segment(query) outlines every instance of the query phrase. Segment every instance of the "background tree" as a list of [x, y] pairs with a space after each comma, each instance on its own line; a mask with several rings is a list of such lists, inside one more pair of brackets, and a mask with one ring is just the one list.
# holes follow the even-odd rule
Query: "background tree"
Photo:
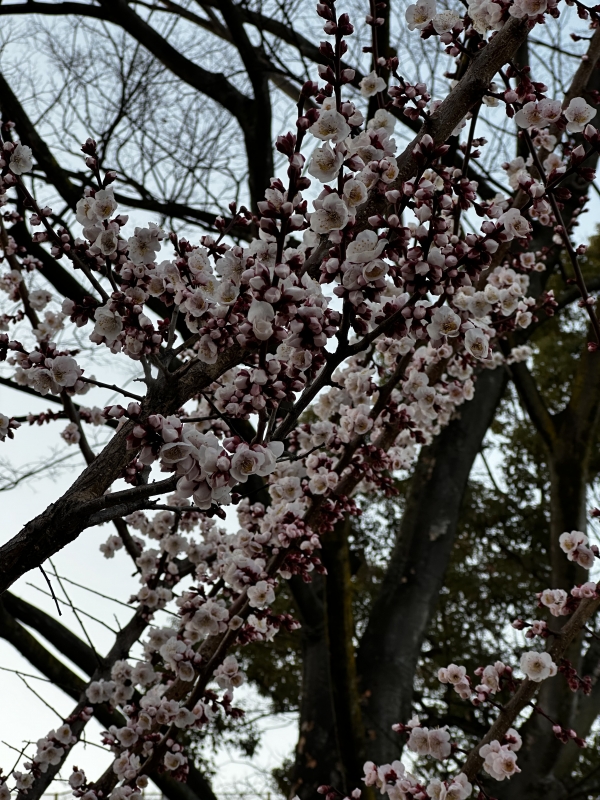
[[[479, 374], [474, 396], [420, 453], [412, 475], [399, 485], [400, 503], [363, 492], [365, 505], [377, 501], [370, 528], [347, 514], [323, 540], [322, 560], [328, 572], [307, 583], [295, 576], [279, 599], [279, 611], [299, 614], [302, 631], [278, 636], [276, 650], [265, 644], [240, 651], [249, 675], [277, 708], [299, 708], [300, 736], [294, 765], [280, 776], [281, 785], [305, 798], [326, 782], [348, 791], [360, 783], [367, 756], [380, 763], [396, 759], [402, 743], [391, 731], [392, 723], [409, 718], [413, 707], [431, 724], [453, 721], [472, 746], [493, 719], [486, 710], [456, 709], [455, 699], [432, 684], [430, 668], [461, 658], [469, 667], [497, 657], [500, 640], [506, 660], [515, 649], [506, 632], [507, 615], [493, 615], [488, 575], [498, 580], [498, 604], [507, 610], [506, 583], [511, 587], [510, 610], [531, 616], [532, 588], [544, 576], [552, 587], [568, 589], [583, 576], [565, 560], [557, 541], [563, 530], [584, 529], [586, 489], [593, 480], [597, 419], [597, 355], [586, 352], [580, 313], [571, 309], [580, 297], [565, 278], [570, 268], [551, 228], [535, 225], [529, 249], [544, 256], [546, 271], [530, 274], [530, 294], [543, 303], [546, 289], [555, 287], [560, 314], [506, 340], [506, 356], [534, 335], [530, 370], [524, 360]], [[56, 93], [26, 97], [22, 72], [15, 82], [10, 67], [0, 86], [0, 102], [4, 118], [14, 120], [19, 138], [34, 151], [33, 197], [61, 199], [65, 207], [48, 219], [69, 229], [82, 191], [94, 181], [72, 161], [82, 137], [95, 135], [97, 170], [116, 168], [120, 178], [114, 198], [130, 208], [154, 213], [181, 233], [196, 225], [214, 231], [214, 214], [232, 215], [220, 198], [243, 200], [255, 211], [277, 165], [270, 146], [274, 108], [285, 118], [314, 64], [330, 62], [305, 33], [302, 5], [268, 9], [224, 1], [216, 3], [18, 3], [0, 7], [4, 16], [35, 15], [37, 41], [46, 43], [48, 58], [59, 68]], [[587, 792], [597, 766], [593, 757], [578, 762], [579, 751], [570, 744], [557, 762], [557, 742], [547, 721], [536, 715], [526, 725], [522, 780], [510, 782], [510, 797]], [[462, 167], [478, 180], [480, 197], [490, 201], [503, 180], [496, 151], [478, 160], [473, 139], [479, 113], [487, 134], [508, 151], [503, 135], [485, 115], [481, 100], [499, 66], [487, 67], [487, 82], [471, 67], [468, 50], [457, 59], [455, 76], [468, 88], [463, 111], [473, 108], [467, 143], [450, 134], [462, 117], [460, 103], [440, 125], [439, 141], [450, 141], [440, 164]], [[86, 648], [52, 620], [11, 595], [4, 602], [3, 635], [55, 683], [69, 686], [76, 700], [83, 690], [16, 620], [33, 627], [69, 658], [80, 653], [79, 666], [95, 680], [110, 672], [85, 660]], [[474, 486], [467, 481], [491, 425], [521, 458], [526, 435], [528, 452], [542, 452], [550, 477], [532, 497], [521, 472], [515, 478], [510, 455], [504, 459], [502, 479], [518, 498], [510, 504], [496, 486]], [[5, 217], [4, 248], [9, 265], [19, 273], [25, 252], [44, 263], [44, 278], [62, 295], [83, 303], [86, 292], [72, 274], [32, 238], [22, 219], [25, 205], [21, 196]], [[562, 40], [570, 27], [558, 25], [541, 45], [553, 55], [549, 73], [557, 86], [569, 76], [564, 108], [576, 96], [595, 101], [599, 37], [595, 31], [586, 45], [588, 55], [572, 76], [559, 58], [570, 58]], [[441, 78], [438, 39], [407, 39], [398, 22], [405, 10], [393, 5], [372, 10], [382, 16], [370, 48], [384, 58], [420, 44], [430, 88]], [[594, 699], [580, 708], [559, 677], [546, 683], [540, 705], [559, 724], [586, 734], [596, 717]], [[567, 226], [574, 227], [588, 181], [574, 170], [560, 198]], [[504, 33], [514, 78], [529, 58], [522, 31], [511, 21], [514, 36]], [[151, 773], [168, 797], [184, 792], [210, 796], [208, 783], [193, 769], [185, 788]], [[503, 399], [508, 380], [514, 381], [531, 423], [514, 425]], [[121, 512], [112, 519], [122, 543], [135, 561], [141, 545], [129, 530]], [[571, 659], [595, 671], [597, 653], [580, 640], [572, 646]], [[247, 242], [254, 229], [237, 216], [223, 224], [234, 241]], [[392, 105], [401, 138], [410, 139], [421, 123]], [[99, 484], [96, 454], [81, 435], [78, 443], [90, 468], [87, 487]], [[82, 431], [80, 410], [65, 393], [61, 415]], [[132, 638], [114, 645], [124, 654], [148, 623], [137, 615], [128, 629]], [[253, 480], [243, 493], [265, 505], [271, 501], [261, 482]], [[587, 260], [584, 290], [596, 290], [597, 258]], [[162, 389], [161, 408], [176, 408], [187, 395]], [[573, 352], [582, 350], [575, 373], [568, 357], [556, 367], [557, 352]], [[527, 155], [530, 137], [510, 138], [515, 153]], [[431, 385], [444, 378], [445, 361], [428, 368]], [[40, 327], [35, 311], [22, 291], [23, 310], [34, 327]], [[170, 313], [159, 299], [147, 304], [160, 318]], [[350, 51], [340, 67], [361, 64], [358, 51]], [[517, 187], [513, 203], [522, 209], [529, 196]], [[72, 531], [60, 534], [48, 551], [75, 535], [79, 520]], [[172, 317], [183, 339], [190, 333], [182, 317]], [[19, 570], [7, 551], [8, 583]], [[473, 223], [457, 209], [456, 230]], [[382, 98], [374, 94], [367, 105], [372, 118]], [[33, 566], [46, 551], [45, 546], [24, 560]], [[407, 366], [401, 361], [390, 381], [399, 382]], [[468, 631], [489, 631], [493, 639], [467, 637]], [[493, 265], [513, 256], [504, 245]], [[212, 380], [231, 362], [227, 360], [203, 380]], [[51, 109], [37, 123], [31, 109]], [[358, 88], [369, 65], [350, 80]], [[539, 399], [544, 392], [551, 394], [550, 411]], [[316, 419], [309, 410], [299, 421], [308, 425]], [[222, 73], [224, 42], [230, 74]], [[236, 434], [244, 421], [225, 421]], [[531, 433], [532, 424], [544, 443], [543, 451]], [[467, 592], [479, 602], [465, 609]], [[4, 378], [4, 384], [20, 391], [13, 378]], [[243, 162], [247, 168], [247, 190], [241, 178]], [[412, 80], [423, 76], [411, 62]], [[12, 252], [10, 237], [24, 250]], [[389, 62], [380, 75], [390, 80]], [[48, 28], [38, 21], [51, 16]]]

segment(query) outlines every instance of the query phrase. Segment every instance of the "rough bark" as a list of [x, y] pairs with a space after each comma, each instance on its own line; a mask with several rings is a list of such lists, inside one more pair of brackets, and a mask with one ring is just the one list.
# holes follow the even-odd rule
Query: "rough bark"
[[309, 585], [292, 580], [292, 590], [302, 616], [303, 632], [303, 677], [299, 727], [300, 733], [293, 773], [294, 792], [303, 800], [314, 797], [318, 785], [330, 783], [346, 793], [361, 783], [362, 765], [366, 759], [364, 736], [355, 662], [351, 575], [348, 541], [351, 520], [347, 516], [323, 541], [322, 559], [327, 571], [327, 576], [320, 576]]
[[325, 582], [327, 619], [330, 646], [329, 655], [337, 735], [344, 772], [346, 791], [350, 791], [360, 784], [363, 774], [362, 766], [366, 758], [364, 733], [356, 668], [354, 640], [355, 632], [352, 604], [352, 581], [348, 537], [351, 530], [351, 517], [346, 517], [334, 530], [323, 539], [323, 562], [327, 570]]
[[291, 775], [292, 787], [290, 796], [297, 794], [303, 800], [314, 798], [316, 788], [323, 783], [341, 787], [344, 783], [344, 773], [337, 736], [329, 657], [330, 653], [325, 606], [326, 601], [325, 580], [322, 576], [316, 576], [311, 584], [305, 585], [297, 578], [289, 582], [299, 609], [302, 626], [301, 630], [303, 675], [299, 713], [299, 736], [294, 764]]
[[391, 730], [393, 724], [410, 718], [415, 669], [431, 616], [435, 608], [453, 546], [462, 499], [471, 469], [506, 385], [507, 377], [503, 369], [483, 372], [477, 381], [475, 397], [461, 408], [460, 415], [445, 428], [432, 444], [424, 448], [419, 458], [397, 539], [386, 574], [370, 615], [370, 620], [358, 650], [358, 669], [361, 688], [366, 699], [364, 718], [368, 733], [370, 758], [377, 763], [388, 763], [398, 756], [398, 740]]

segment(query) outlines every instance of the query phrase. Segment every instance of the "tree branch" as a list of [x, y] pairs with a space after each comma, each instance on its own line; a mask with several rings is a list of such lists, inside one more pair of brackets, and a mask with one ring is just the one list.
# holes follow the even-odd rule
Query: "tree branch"
[[[556, 440], [557, 432], [554, 419], [548, 410], [532, 375], [524, 362], [518, 362], [511, 365], [507, 368], [528, 415], [547, 447], [551, 451]], [[502, 349], [509, 353], [509, 348], [503, 343]]]
[[[498, 717], [489, 730], [485, 737], [471, 750], [462, 769], [469, 780], [473, 780], [482, 767], [484, 759], [479, 755], [479, 751], [482, 746], [494, 740], [501, 741], [506, 733], [518, 716], [528, 705], [540, 688], [540, 684], [526, 678], [511, 699], [502, 708]], [[600, 598], [583, 600], [566, 625], [562, 628], [560, 637], [556, 637], [547, 650], [554, 662], [559, 663], [571, 644], [580, 633], [587, 621], [592, 618], [600, 606]]]
[[[90, 676], [95, 672], [97, 665], [96, 657], [91, 648], [59, 622], [43, 612], [11, 594], [7, 592], [0, 601], [0, 636], [11, 643], [29, 662], [54, 684], [75, 700], [83, 694], [87, 685], [83, 680], [40, 644], [38, 640], [16, 621], [15, 617], [37, 630], [63, 654]], [[191, 762], [187, 782], [174, 781], [163, 774], [154, 773], [149, 776], [169, 800], [216, 800], [209, 782]], [[126, 723], [125, 717], [116, 709], [111, 711], [106, 704], [94, 705], [94, 715], [105, 728], [115, 725], [122, 728]]]

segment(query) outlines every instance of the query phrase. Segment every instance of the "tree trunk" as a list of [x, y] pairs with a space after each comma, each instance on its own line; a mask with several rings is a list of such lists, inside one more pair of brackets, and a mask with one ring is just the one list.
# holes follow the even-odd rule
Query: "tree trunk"
[[430, 446], [423, 448], [419, 458], [397, 539], [386, 575], [371, 613], [369, 623], [361, 642], [358, 657], [359, 678], [366, 701], [364, 716], [369, 744], [369, 758], [379, 764], [388, 763], [399, 756], [400, 744], [390, 727], [396, 722], [409, 720], [411, 712], [414, 676], [424, 637], [436, 606], [452, 551], [462, 499], [471, 469], [508, 380], [503, 369], [482, 372], [477, 382], [475, 397], [460, 409], [460, 416], [449, 424]]
[[326, 612], [325, 578], [319, 575], [314, 577], [312, 584], [303, 584], [299, 578], [290, 581], [296, 602], [300, 609], [302, 645], [302, 663], [303, 667], [299, 725], [299, 736], [291, 778], [292, 786], [290, 797], [297, 795], [303, 800], [315, 797], [317, 787], [324, 784], [340, 787], [344, 785], [344, 774], [337, 736], [332, 683], [329, 663], [330, 649]]
[[[551, 515], [549, 548], [552, 579], [550, 588], [561, 588], [568, 592], [575, 585], [588, 580], [588, 572], [567, 559], [559, 544], [561, 533], [576, 530], [585, 532], [587, 515], [586, 502], [589, 463], [600, 420], [600, 353], [590, 353], [587, 348], [583, 351], [571, 388], [571, 396], [564, 410], [553, 416], [546, 414], [546, 421], [541, 432], [546, 448], [550, 479], [550, 503]], [[570, 795], [568, 783], [570, 775], [564, 764], [557, 770], [566, 747], [553, 735], [551, 723], [541, 715], [534, 713], [522, 728], [524, 746], [519, 756], [521, 773], [511, 780], [511, 785], [498, 792], [502, 798], [513, 800], [566, 800]], [[537, 704], [551, 719], [567, 728], [576, 728], [579, 694], [571, 691], [561, 674], [543, 683]], [[567, 658], [580, 674], [582, 665], [582, 640], [580, 636], [570, 647]], [[568, 617], [549, 618], [553, 629], [560, 628], [568, 621]], [[534, 412], [532, 421], [540, 420]], [[576, 760], [571, 759], [571, 771]]]
[[366, 759], [364, 744], [364, 732], [357, 679], [354, 641], [355, 633], [352, 605], [352, 593], [350, 559], [348, 541], [351, 525], [351, 517], [346, 517], [332, 533], [323, 538], [323, 561], [328, 573], [325, 580], [327, 618], [329, 641], [329, 661], [337, 737], [344, 774], [343, 790], [347, 793], [360, 786], [364, 773], [362, 767]]
[[272, 116], [268, 80], [265, 76], [263, 94], [259, 96], [260, 102], [254, 101], [253, 118], [243, 125], [243, 130], [248, 167], [248, 185], [252, 209], [256, 212], [258, 202], [264, 199], [265, 190], [269, 187], [271, 179], [274, 175], [274, 168], [271, 129]]
[[[553, 450], [548, 457], [551, 492], [550, 557], [552, 569], [551, 588], [561, 588], [568, 592], [575, 584], [587, 581], [587, 572], [568, 559], [558, 544], [559, 536], [565, 531], [577, 530], [586, 531], [586, 517], [587, 464], [590, 448], [577, 442], [571, 425], [563, 425]], [[562, 773], [560, 780], [555, 773], [555, 768], [565, 747], [553, 734], [551, 722], [540, 714], [533, 713], [522, 729], [524, 744], [518, 760], [522, 772], [513, 778], [498, 794], [507, 800], [567, 800], [570, 792], [562, 779], [569, 779], [569, 774]], [[560, 674], [543, 682], [536, 704], [553, 720], [569, 729], [575, 725], [579, 694], [570, 690], [563, 675]], [[567, 656], [579, 673], [581, 667], [581, 636], [572, 643]], [[548, 617], [552, 629], [558, 629], [568, 621], [569, 617]]]

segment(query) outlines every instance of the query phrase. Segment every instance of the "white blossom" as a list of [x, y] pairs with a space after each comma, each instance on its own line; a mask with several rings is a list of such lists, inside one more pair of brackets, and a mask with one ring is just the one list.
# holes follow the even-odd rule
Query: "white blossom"
[[326, 141], [322, 146], [316, 148], [313, 152], [308, 164], [307, 171], [320, 181], [324, 183], [333, 180], [338, 174], [344, 159], [344, 154], [340, 151], [332, 149], [330, 144]]
[[74, 358], [67, 356], [59, 356], [55, 358], [46, 360], [46, 365], [51, 371], [53, 379], [59, 386], [70, 387], [74, 386], [82, 372]]
[[331, 193], [323, 200], [320, 208], [311, 214], [310, 225], [313, 231], [320, 234], [324, 234], [344, 228], [348, 221], [348, 210], [346, 205], [342, 199], [335, 193]]
[[530, 651], [523, 654], [520, 661], [520, 665], [521, 669], [529, 679], [535, 682], [540, 682], [550, 677], [554, 676], [557, 672], [557, 668], [550, 655], [545, 652], [539, 653], [534, 651]]
[[522, 18], [526, 16], [533, 17], [543, 14], [547, 10], [548, 4], [547, 0], [515, 0], [509, 8], [509, 12], [513, 17]]
[[336, 143], [342, 141], [348, 137], [350, 133], [350, 127], [343, 115], [336, 110], [332, 108], [331, 109], [321, 110], [318, 120], [308, 129], [315, 137], [324, 141], [330, 141]]
[[491, 30], [498, 30], [502, 25], [503, 6], [493, 0], [470, 0], [468, 7], [468, 12], [474, 27], [477, 32], [484, 36]]
[[346, 251], [348, 261], [355, 263], [367, 263], [377, 258], [389, 242], [385, 239], [379, 239], [375, 231], [369, 230], [364, 230], [357, 235], [356, 239], [348, 244]]
[[107, 306], [102, 306], [95, 310], [95, 324], [94, 331], [97, 335], [105, 338], [108, 345], [112, 344], [119, 336], [123, 329], [121, 317], [118, 313], [113, 311]]
[[460, 333], [461, 319], [452, 309], [447, 306], [441, 306], [434, 311], [431, 323], [427, 326], [427, 330], [432, 340], [440, 339], [442, 336], [455, 337]]
[[483, 359], [487, 358], [489, 351], [489, 340], [482, 330], [478, 328], [470, 328], [465, 335], [465, 347], [470, 354], [479, 359]]
[[562, 111], [560, 102], [549, 99], [544, 99], [538, 102], [532, 101], [525, 104], [521, 110], [519, 110], [515, 116], [516, 123], [521, 127], [526, 128], [533, 127], [542, 128], [557, 120], [560, 116]]
[[566, 130], [570, 133], [577, 133], [583, 131], [588, 122], [596, 116], [596, 110], [591, 106], [581, 97], [576, 97], [571, 100], [567, 108], [565, 109], [564, 114], [568, 122]]
[[164, 757], [163, 762], [167, 770], [172, 771], [177, 769], [187, 761], [186, 757], [180, 752], [167, 752]]
[[247, 594], [249, 605], [255, 608], [263, 608], [273, 603], [275, 599], [275, 594], [272, 586], [265, 581], [259, 581], [256, 585], [249, 587]]
[[498, 225], [504, 225], [505, 230], [511, 239], [514, 237], [526, 237], [531, 231], [531, 225], [521, 214], [518, 208], [511, 208], [500, 216], [498, 220]]
[[9, 161], [9, 167], [14, 174], [19, 176], [32, 170], [33, 162], [33, 156], [31, 148], [25, 145], [18, 144], [11, 153]]
[[480, 756], [484, 759], [483, 769], [494, 778], [499, 781], [509, 778], [520, 771], [516, 763], [516, 754], [509, 746], [500, 744], [496, 739], [491, 742], [481, 747], [479, 751]]
[[406, 10], [405, 15], [409, 30], [422, 29], [426, 27], [436, 14], [436, 4], [435, 0], [417, 0], [417, 2], [408, 6]]
[[117, 208], [117, 203], [114, 197], [112, 186], [107, 189], [96, 191], [93, 202], [93, 212], [96, 219], [103, 220], [110, 218]]
[[238, 449], [231, 460], [231, 464], [230, 471], [233, 478], [239, 482], [245, 483], [250, 475], [257, 473], [264, 462], [265, 458], [263, 453], [250, 449], [248, 445], [242, 444]]
[[161, 249], [160, 240], [162, 237], [162, 231], [157, 225], [150, 223], [148, 228], [142, 228], [136, 227], [134, 236], [128, 239], [129, 257], [134, 264], [139, 265], [145, 265], [153, 262], [157, 252]]
[[460, 15], [456, 12], [452, 10], [445, 10], [435, 15], [433, 19], [433, 26], [437, 33], [441, 34], [445, 32], [451, 31], [460, 19]]
[[70, 422], [61, 433], [61, 437], [69, 444], [77, 444], [81, 439], [81, 433], [78, 425], [74, 422]]
[[116, 232], [110, 228], [106, 230], [103, 230], [98, 236], [94, 243], [94, 247], [98, 248], [102, 255], [109, 256], [117, 251], [118, 243], [118, 238]]
[[52, 295], [46, 290], [41, 289], [32, 291], [29, 294], [29, 304], [37, 311], [42, 311], [52, 299]]
[[353, 209], [363, 204], [367, 200], [368, 194], [367, 188], [361, 180], [351, 179], [345, 182], [343, 192], [345, 200], [349, 208]]
[[363, 97], [371, 97], [380, 92], [383, 92], [386, 88], [386, 84], [384, 79], [377, 75], [376, 71], [372, 71], [371, 73], [362, 78], [359, 84], [360, 91]]
[[450, 755], [451, 751], [450, 734], [446, 728], [430, 730], [428, 734], [428, 742], [430, 755], [439, 760], [442, 760]]

